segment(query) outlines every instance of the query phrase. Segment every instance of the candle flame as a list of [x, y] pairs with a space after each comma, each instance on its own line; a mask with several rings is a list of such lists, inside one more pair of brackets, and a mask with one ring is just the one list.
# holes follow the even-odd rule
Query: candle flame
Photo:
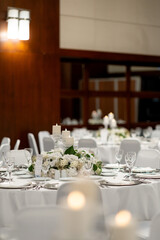
[[86, 202], [85, 197], [83, 193], [79, 191], [75, 191], [71, 192], [68, 196], [67, 201], [69, 208], [71, 208], [73, 210], [78, 210], [82, 209], [85, 205]]
[[121, 211], [115, 216], [115, 221], [118, 226], [124, 227], [130, 223], [132, 217], [130, 212], [129, 212], [125, 210]]

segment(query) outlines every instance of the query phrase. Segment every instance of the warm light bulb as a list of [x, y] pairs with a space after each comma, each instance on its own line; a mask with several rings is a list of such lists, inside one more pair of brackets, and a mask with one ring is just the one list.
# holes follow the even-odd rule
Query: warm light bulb
[[74, 191], [69, 194], [67, 199], [68, 207], [72, 209], [73, 210], [78, 210], [82, 209], [85, 205], [86, 202], [85, 197], [83, 193], [78, 191]]
[[19, 18], [19, 40], [29, 40], [30, 35], [29, 33], [30, 17], [30, 12], [25, 10], [21, 10], [23, 11], [20, 11]]
[[12, 8], [8, 10], [8, 30], [7, 35], [8, 39], [18, 39], [18, 10], [16, 9], [12, 9]]
[[131, 213], [125, 210], [121, 211], [115, 216], [115, 223], [118, 225], [116, 226], [124, 227], [128, 225], [131, 221], [132, 218]]

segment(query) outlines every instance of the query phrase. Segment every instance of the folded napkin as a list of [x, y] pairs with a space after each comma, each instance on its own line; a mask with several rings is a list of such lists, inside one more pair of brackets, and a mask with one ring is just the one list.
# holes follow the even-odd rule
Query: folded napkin
[[150, 179], [160, 179], [160, 174], [153, 173], [155, 174], [137, 174], [136, 177]]
[[154, 171], [156, 170], [150, 167], [134, 167], [132, 170], [132, 172], [137, 173], [149, 173]]
[[7, 182], [3, 182], [1, 183], [0, 184], [0, 188], [16, 189], [19, 189], [29, 185], [29, 183], [14, 182], [9, 182], [11, 183]]

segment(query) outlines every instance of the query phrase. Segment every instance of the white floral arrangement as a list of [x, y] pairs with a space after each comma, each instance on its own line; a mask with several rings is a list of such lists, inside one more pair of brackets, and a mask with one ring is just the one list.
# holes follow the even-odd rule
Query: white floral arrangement
[[[70, 170], [73, 177], [73, 175], [75, 176], [79, 174], [84, 174], [84, 172], [85, 164], [89, 162], [91, 165], [91, 172], [92, 170], [94, 174], [100, 175], [102, 171], [102, 162], [97, 159], [94, 155], [94, 154], [82, 149], [76, 150], [72, 146], [65, 151], [64, 150], [60, 148], [54, 149], [48, 152], [42, 152], [41, 154], [43, 161], [42, 159], [42, 163], [43, 165], [47, 165], [49, 164], [48, 176], [53, 177], [54, 175], [55, 170]], [[29, 169], [32, 173], [34, 170], [34, 166], [36, 161], [36, 157], [33, 157], [32, 163]]]

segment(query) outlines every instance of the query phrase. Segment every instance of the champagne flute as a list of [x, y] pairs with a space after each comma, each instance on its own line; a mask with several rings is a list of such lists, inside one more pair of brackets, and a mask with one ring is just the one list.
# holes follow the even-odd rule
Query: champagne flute
[[8, 157], [7, 155], [6, 159], [7, 171], [9, 175], [9, 183], [11, 182], [11, 178], [13, 167], [14, 169], [15, 162], [15, 158], [13, 157]]
[[50, 159], [46, 159], [44, 163], [42, 165], [42, 171], [44, 175], [45, 179], [45, 184], [46, 182], [47, 174], [50, 167]]
[[129, 179], [131, 182], [131, 178], [132, 170], [133, 166], [136, 160], [136, 152], [127, 152], [127, 154], [125, 156], [125, 161], [127, 166], [129, 170]]
[[124, 151], [122, 149], [118, 149], [117, 151], [116, 149], [115, 155], [116, 161], [117, 159], [118, 169], [118, 173], [120, 170], [120, 163], [122, 159]]

